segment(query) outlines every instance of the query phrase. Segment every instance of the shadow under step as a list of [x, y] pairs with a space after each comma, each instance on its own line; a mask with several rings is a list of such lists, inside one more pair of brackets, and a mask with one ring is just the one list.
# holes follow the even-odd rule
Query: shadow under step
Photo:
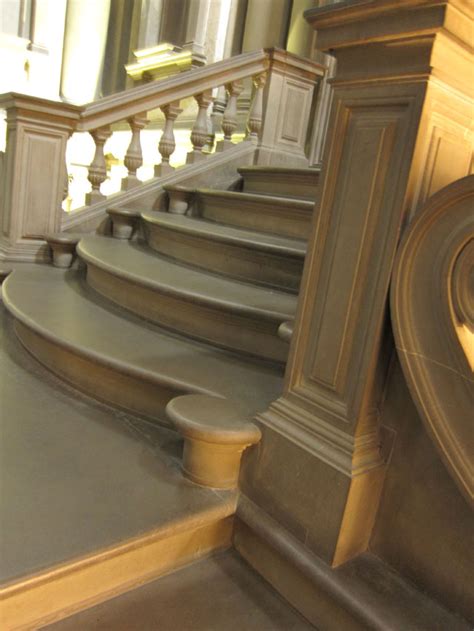
[[230, 191], [219, 191], [208, 189], [199, 189], [195, 192], [194, 213], [203, 218], [220, 223], [283, 236], [308, 240], [314, 206], [314, 202], [310, 201], [250, 193]]
[[147, 241], [151, 248], [176, 260], [241, 280], [292, 292], [298, 292], [303, 267], [306, 245], [303, 240], [267, 234], [220, 224], [182, 215], [158, 212], [150, 212], [141, 214], [146, 227]]
[[239, 402], [244, 413], [251, 416], [267, 407], [281, 393], [282, 377], [279, 367], [253, 361], [161, 330], [116, 310], [84, 285], [81, 273], [76, 270], [63, 271], [46, 265], [30, 270], [15, 270], [3, 283], [3, 302], [16, 320], [15, 326], [17, 334], [23, 344], [38, 360], [61, 378], [93, 397], [168, 426], [164, 410], [170, 399], [181, 394], [199, 393], [225, 397]]
[[176, 263], [135, 242], [123, 241], [97, 236], [87, 236], [81, 240], [77, 250], [78, 254], [87, 265], [87, 281], [90, 286], [107, 298], [147, 320], [214, 345], [267, 360], [285, 362], [289, 347], [276, 336], [280, 323], [292, 317], [296, 308], [296, 296], [232, 280]]
[[237, 169], [243, 179], [243, 191], [247, 193], [256, 193], [264, 195], [280, 196], [305, 200], [309, 200], [314, 202], [319, 184], [320, 172], [320, 168], [302, 168], [259, 166], [248, 166]]

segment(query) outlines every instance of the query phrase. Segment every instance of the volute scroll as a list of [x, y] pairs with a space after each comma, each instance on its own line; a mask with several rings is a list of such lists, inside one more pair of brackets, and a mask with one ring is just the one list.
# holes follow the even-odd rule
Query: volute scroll
[[454, 182], [429, 199], [422, 211], [409, 228], [399, 248], [392, 277], [391, 298], [391, 314], [397, 350], [408, 385], [421, 417], [451, 475], [468, 501], [474, 506], [474, 246], [474, 174]]

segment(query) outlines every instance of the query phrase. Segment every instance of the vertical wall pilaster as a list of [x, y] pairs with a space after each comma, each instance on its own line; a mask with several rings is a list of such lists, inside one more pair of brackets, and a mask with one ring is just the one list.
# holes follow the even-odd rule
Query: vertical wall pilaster
[[36, 260], [44, 257], [44, 234], [59, 231], [62, 211], [61, 205], [64, 195], [64, 183], [67, 176], [65, 158], [66, 144], [78, 117], [78, 109], [64, 104], [25, 96], [8, 94], [3, 96], [0, 105], [7, 110], [7, 142], [1, 184], [3, 201], [1, 210], [1, 253], [3, 257], [21, 260]]
[[287, 164], [307, 166], [308, 162], [305, 150], [308, 126], [314, 92], [318, 82], [324, 74], [324, 68], [317, 63], [278, 49], [271, 49], [269, 53], [269, 72], [264, 91], [265, 111], [261, 132], [260, 142], [257, 151], [256, 158], [257, 164]]
[[[307, 18], [317, 30], [317, 46], [323, 51], [331, 50], [337, 59], [337, 72], [319, 191], [305, 265], [283, 395], [260, 417], [264, 434], [258, 450], [246, 457], [241, 490], [268, 511], [305, 544], [332, 565], [341, 564], [367, 548], [383, 482], [384, 464], [380, 447], [379, 413], [390, 346], [383, 334], [389, 284], [396, 247], [403, 227], [428, 195], [470, 171], [472, 136], [469, 126], [468, 68], [471, 61], [461, 41], [466, 37], [468, 17], [463, 12], [450, 13], [452, 2], [401, 1], [395, 4], [384, 0], [335, 6], [310, 11]], [[446, 58], [452, 60], [446, 73]]]

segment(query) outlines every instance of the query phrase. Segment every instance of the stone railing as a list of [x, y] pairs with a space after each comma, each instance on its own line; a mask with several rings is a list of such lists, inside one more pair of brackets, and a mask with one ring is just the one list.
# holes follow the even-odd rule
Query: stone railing
[[146, 184], [148, 191], [164, 179], [169, 182], [174, 170], [169, 163], [175, 149], [174, 124], [181, 111], [180, 103], [185, 99], [194, 98], [197, 104], [197, 115], [190, 134], [192, 149], [187, 156], [186, 164], [205, 169], [212, 168], [210, 128], [208, 118], [214, 91], [225, 86], [228, 100], [222, 118], [223, 139], [217, 143], [216, 152], [221, 155], [236, 148], [232, 138], [237, 128], [237, 100], [246, 78], [253, 81], [253, 93], [248, 112], [244, 141], [255, 154], [254, 162], [263, 164], [278, 163], [306, 165], [305, 147], [315, 84], [325, 71], [319, 64], [277, 49], [269, 49], [241, 55], [161, 81], [144, 85], [80, 106], [11, 93], [0, 96], [0, 107], [7, 111], [7, 142], [1, 186], [3, 200], [0, 255], [7, 259], [36, 260], [42, 257], [45, 234], [71, 228], [60, 205], [68, 193], [68, 176], [66, 162], [66, 145], [73, 132], [89, 132], [95, 144], [95, 154], [88, 168], [88, 179], [92, 188], [86, 199], [86, 207], [73, 213], [104, 212], [110, 200], [101, 189], [107, 177], [104, 144], [113, 132], [113, 126], [126, 121], [132, 133], [124, 163], [128, 173], [122, 182], [122, 193], [113, 194], [113, 203], [129, 202], [140, 196], [143, 185], [135, 175], [143, 160], [140, 137], [147, 124], [149, 113], [160, 109], [164, 117], [164, 125], [158, 148], [162, 161], [154, 167], [154, 179]]

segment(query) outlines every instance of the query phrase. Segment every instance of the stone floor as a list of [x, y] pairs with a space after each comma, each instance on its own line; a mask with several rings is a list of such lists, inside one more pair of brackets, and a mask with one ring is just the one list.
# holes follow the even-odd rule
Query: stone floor
[[0, 583], [5, 583], [151, 530], [191, 512], [208, 509], [229, 500], [228, 495], [197, 487], [182, 478], [179, 467], [181, 443], [174, 432], [150, 424], [96, 403], [67, 387], [36, 362], [20, 345], [12, 330], [12, 321], [0, 302]]
[[314, 628], [280, 598], [272, 588], [264, 581], [233, 551], [229, 551], [201, 561], [126, 594], [42, 629], [46, 631], [308, 631]]

